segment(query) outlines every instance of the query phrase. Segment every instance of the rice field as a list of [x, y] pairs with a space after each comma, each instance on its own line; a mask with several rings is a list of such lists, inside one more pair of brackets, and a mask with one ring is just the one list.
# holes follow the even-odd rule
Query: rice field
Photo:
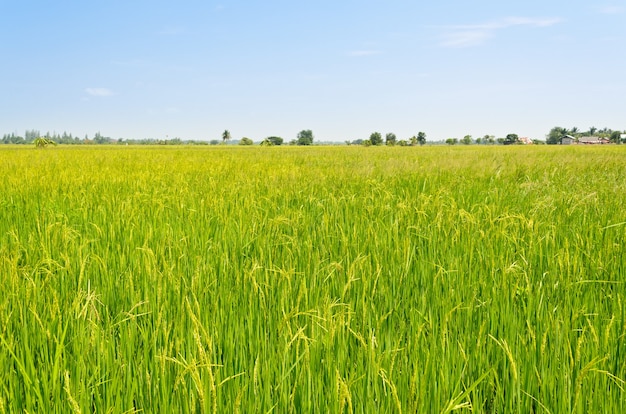
[[479, 413], [577, 413], [626, 411], [626, 146], [580, 147], [283, 147], [61, 147], [42, 149], [5, 146], [0, 153], [0, 413], [134, 413], [416, 413], [474, 412]]

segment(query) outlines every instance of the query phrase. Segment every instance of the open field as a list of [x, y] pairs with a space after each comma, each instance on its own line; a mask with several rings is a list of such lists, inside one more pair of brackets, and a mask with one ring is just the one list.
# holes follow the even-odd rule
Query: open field
[[40, 150], [6, 146], [0, 151], [0, 412], [195, 412], [218, 413], [464, 412], [577, 413], [626, 411], [626, 147], [344, 147], [174, 147], [59, 147]]

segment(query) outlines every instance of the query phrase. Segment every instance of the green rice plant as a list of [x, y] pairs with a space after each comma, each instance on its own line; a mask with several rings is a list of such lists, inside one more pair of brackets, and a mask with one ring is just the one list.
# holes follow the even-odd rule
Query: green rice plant
[[625, 311], [626, 227], [622, 207], [626, 199], [622, 147], [307, 147], [125, 147], [60, 147], [51, 152], [11, 147], [0, 149], [0, 345], [0, 412], [488, 412], [622, 412], [626, 400]]

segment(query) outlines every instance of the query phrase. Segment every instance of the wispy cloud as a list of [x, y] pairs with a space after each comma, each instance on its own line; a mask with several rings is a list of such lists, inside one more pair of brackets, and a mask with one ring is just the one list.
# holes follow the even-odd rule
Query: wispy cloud
[[381, 53], [381, 51], [377, 50], [356, 50], [354, 51], [350, 51], [347, 55], [354, 57], [359, 57], [376, 55]]
[[563, 21], [559, 18], [537, 18], [515, 17], [509, 17], [480, 24], [461, 25], [443, 26], [450, 29], [465, 30], [493, 30], [504, 29], [516, 26], [546, 27], [554, 25]]
[[600, 7], [599, 12], [603, 14], [620, 14], [625, 12], [626, 8], [622, 6], [611, 5], [609, 6]]
[[98, 97], [106, 97], [114, 95], [114, 92], [109, 89], [105, 88], [87, 88], [86, 87], [85, 92], [91, 96]]
[[457, 25], [443, 27], [447, 32], [441, 37], [443, 38], [439, 45], [446, 47], [465, 47], [476, 46], [482, 44], [487, 40], [495, 36], [498, 31], [519, 26], [536, 27], [536, 28], [552, 26], [561, 22], [561, 18], [537, 18], [515, 17], [509, 17], [493, 21], [479, 24]]

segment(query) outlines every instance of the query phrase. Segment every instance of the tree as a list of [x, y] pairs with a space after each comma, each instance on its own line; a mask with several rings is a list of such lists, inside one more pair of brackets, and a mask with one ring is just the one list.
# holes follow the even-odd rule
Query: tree
[[283, 138], [275, 136], [271, 136], [266, 138], [267, 140], [271, 141], [273, 145], [278, 145], [276, 146], [282, 145], [284, 141]]
[[239, 145], [247, 145], [245, 146], [253, 145], [253, 143], [252, 139], [245, 137], [244, 137], [239, 141]]
[[561, 143], [561, 139], [566, 135], [568, 135], [569, 130], [568, 132], [567, 128], [559, 127], [558, 126], [552, 128], [549, 133], [546, 137], [546, 144], [555, 145], [555, 144], [559, 144]]
[[383, 139], [382, 141], [382, 136], [379, 132], [375, 132], [370, 135], [369, 140], [371, 145], [382, 145]]
[[519, 138], [517, 134], [510, 133], [512, 134], [508, 134], [504, 140], [503, 144], [505, 145], [509, 145], [518, 143], [519, 142]]
[[297, 145], [312, 145], [314, 137], [313, 134], [314, 133], [310, 130], [303, 130], [298, 133], [297, 138]]
[[414, 135], [409, 140], [409, 144], [410, 146], [414, 146], [418, 144], [418, 137]]
[[456, 138], [449, 138], [445, 140], [446, 144], [450, 145], [454, 145], [458, 143], [458, 139]]
[[22, 144], [26, 143], [26, 142], [23, 137], [19, 136], [17, 136], [13, 133], [9, 134], [5, 134], [3, 137], [2, 142], [6, 144]]
[[386, 145], [391, 146], [395, 145], [397, 138], [395, 134], [393, 133], [387, 133], [385, 139], [385, 141]]
[[426, 142], [426, 133], [424, 132], [418, 132], [417, 137], [417, 141], [420, 145], [424, 145]]
[[609, 140], [613, 143], [620, 144], [621, 142], [621, 135], [620, 131], [614, 131], [610, 134]]
[[596, 134], [597, 128], [593, 126], [591, 127], [590, 127], [588, 132], [590, 136], [594, 136], [595, 132]]
[[469, 145], [471, 144], [473, 140], [471, 135], [465, 135], [461, 141], [461, 143], [465, 145]]
[[265, 138], [260, 144], [262, 146], [274, 146], [274, 144], [269, 138]]
[[26, 130], [24, 135], [24, 139], [27, 143], [34, 142], [36, 139], [41, 137], [41, 135], [39, 131], [37, 130]]
[[222, 134], [222, 142], [225, 143], [231, 139], [231, 133], [227, 130], [225, 130]]

